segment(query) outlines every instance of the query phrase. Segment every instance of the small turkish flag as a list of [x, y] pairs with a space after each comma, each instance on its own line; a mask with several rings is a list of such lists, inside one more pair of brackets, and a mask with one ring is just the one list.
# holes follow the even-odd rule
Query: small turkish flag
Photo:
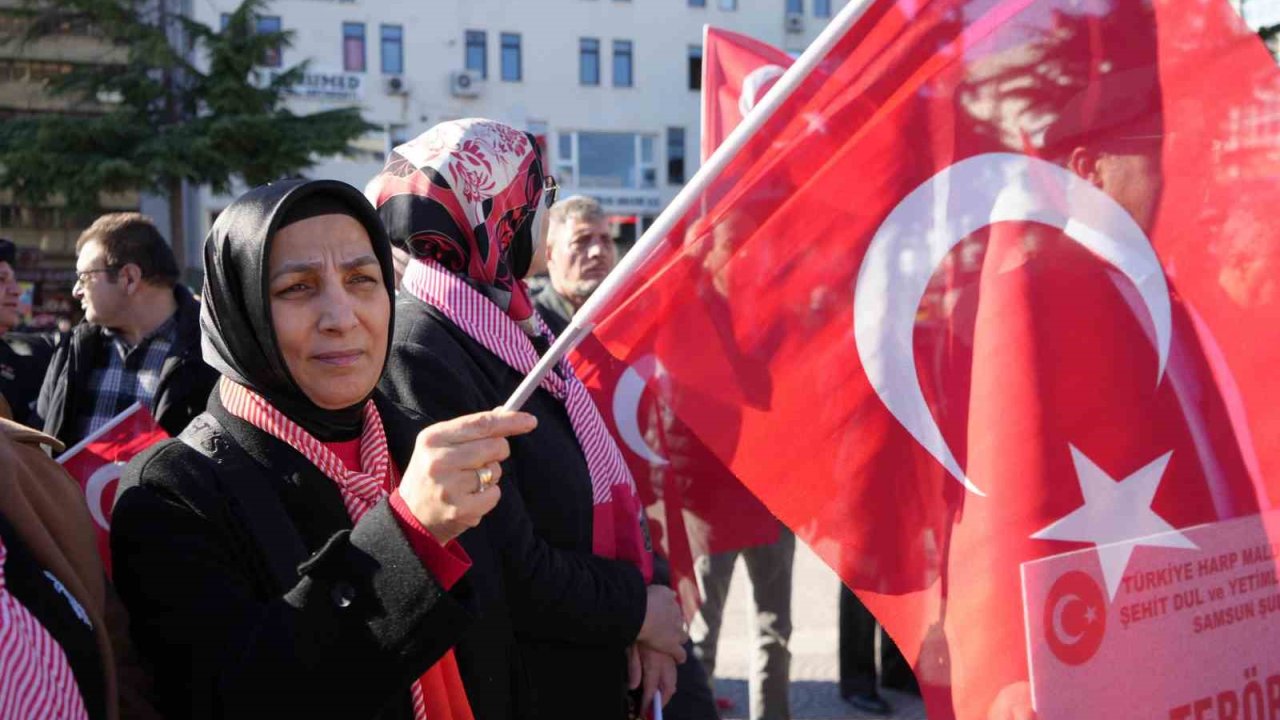
[[[1280, 429], [1280, 338], [1280, 239], [1268, 217], [1279, 200], [1280, 142], [1268, 129], [1280, 106], [1280, 73], [1262, 43], [1223, 2], [1114, 0], [1097, 3], [1014, 0], [871, 1], [863, 10], [847, 5], [812, 69], [789, 93], [595, 319], [595, 340], [618, 367], [643, 368], [644, 392], [816, 550], [865, 601], [914, 664], [931, 718], [1016, 717], [1029, 710], [1028, 617], [1043, 625], [1045, 607], [1025, 608], [1020, 569], [1071, 552], [1089, 553], [1086, 571], [1098, 592], [1060, 588], [1051, 610], [1059, 657], [1092, 671], [1083, 642], [1107, 644], [1117, 629], [1100, 618], [1124, 599], [1132, 568], [1155, 557], [1198, 558], [1192, 530], [1254, 517], [1280, 497]], [[1159, 653], [1139, 675], [1195, 656], [1216, 641], [1209, 633], [1184, 658]], [[1196, 698], [1150, 697], [1154, 714]], [[1259, 552], [1261, 571], [1276, 568], [1269, 552]]]
[[169, 436], [155, 422], [148, 410], [139, 403], [135, 403], [104, 426], [59, 456], [57, 460], [81, 486], [96, 530], [99, 552], [109, 575], [111, 571], [109, 536], [111, 514], [117, 492], [119, 479], [128, 461], [152, 445]]

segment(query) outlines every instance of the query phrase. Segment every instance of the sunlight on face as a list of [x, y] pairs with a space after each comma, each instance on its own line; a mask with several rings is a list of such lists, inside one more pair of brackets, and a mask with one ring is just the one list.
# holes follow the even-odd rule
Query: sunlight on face
[[272, 322], [282, 357], [296, 383], [313, 403], [324, 409], [345, 408], [366, 398], [380, 379], [386, 356], [391, 303], [368, 233], [357, 219], [344, 215], [323, 215], [292, 223], [274, 235], [268, 266], [268, 287]]

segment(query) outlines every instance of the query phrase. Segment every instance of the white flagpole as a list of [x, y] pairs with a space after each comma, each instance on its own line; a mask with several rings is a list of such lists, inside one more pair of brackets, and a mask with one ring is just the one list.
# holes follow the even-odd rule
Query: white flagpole
[[863, 14], [870, 5], [872, 0], [852, 0], [837, 15], [718, 148], [645, 232], [633, 248], [577, 312], [564, 331], [525, 378], [504, 405], [503, 409], [516, 410], [523, 406], [546, 374], [593, 329], [599, 308], [610, 302], [620, 289], [624, 280], [635, 272], [650, 256], [679, 220], [739, 153], [747, 142], [818, 65], [837, 42]]

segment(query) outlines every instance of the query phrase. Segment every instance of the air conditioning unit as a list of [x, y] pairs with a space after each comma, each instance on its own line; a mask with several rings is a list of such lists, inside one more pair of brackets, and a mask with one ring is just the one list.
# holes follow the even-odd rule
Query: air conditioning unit
[[804, 29], [804, 18], [802, 14], [796, 13], [789, 13], [785, 15], [784, 22], [785, 31], [789, 33], [801, 33]]
[[384, 92], [388, 95], [404, 95], [408, 93], [408, 86], [404, 77], [399, 75], [387, 75], [383, 77], [383, 86]]
[[479, 95], [483, 81], [478, 71], [471, 70], [454, 71], [450, 77], [450, 88], [452, 96], [461, 97], [475, 97]]

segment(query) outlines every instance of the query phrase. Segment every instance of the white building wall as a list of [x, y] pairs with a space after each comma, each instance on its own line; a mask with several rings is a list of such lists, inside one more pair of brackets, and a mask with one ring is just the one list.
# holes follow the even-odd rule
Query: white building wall
[[[599, 197], [611, 213], [653, 218], [681, 188], [667, 177], [666, 131], [670, 127], [685, 128], [685, 179], [696, 171], [699, 143], [699, 92], [688, 88], [688, 48], [701, 45], [703, 24], [744, 33], [797, 54], [822, 30], [829, 18], [814, 17], [814, 0], [805, 0], [801, 32], [785, 30], [786, 0], [737, 0], [735, 10], [721, 9], [730, 0], [705, 0], [706, 7], [691, 7], [685, 0], [326, 0], [275, 0], [266, 12], [281, 18], [283, 29], [295, 31], [294, 45], [283, 52], [284, 68], [309, 59], [311, 73], [360, 86], [352, 97], [292, 98], [294, 112], [305, 113], [345, 105], [360, 105], [365, 119], [409, 139], [441, 121], [464, 117], [488, 117], [547, 136], [548, 164], [555, 174], [559, 138], [574, 131], [640, 133], [654, 137], [655, 188], [605, 188], [563, 183], [562, 195], [579, 191]], [[362, 140], [360, 157], [328, 158], [306, 173], [310, 176], [337, 178], [361, 188], [381, 167], [391, 134], [383, 132]], [[450, 91], [451, 74], [465, 69], [465, 33], [469, 30], [486, 32], [488, 76], [477, 97], [458, 97]], [[380, 61], [380, 25], [397, 24], [403, 27], [405, 94], [387, 94]], [[365, 72], [350, 73], [343, 70], [343, 25], [346, 21], [365, 23]], [[600, 85], [587, 87], [579, 83], [579, 38], [600, 39]], [[522, 76], [516, 83], [501, 80], [501, 33], [520, 33]], [[612, 54], [614, 39], [631, 41], [633, 87], [613, 87]], [[217, 28], [221, 14], [232, 11], [239, 0], [195, 0], [194, 18]], [[200, 194], [205, 232], [214, 214], [230, 201], [206, 192]], [[832, 0], [833, 15], [849, 0]]]

